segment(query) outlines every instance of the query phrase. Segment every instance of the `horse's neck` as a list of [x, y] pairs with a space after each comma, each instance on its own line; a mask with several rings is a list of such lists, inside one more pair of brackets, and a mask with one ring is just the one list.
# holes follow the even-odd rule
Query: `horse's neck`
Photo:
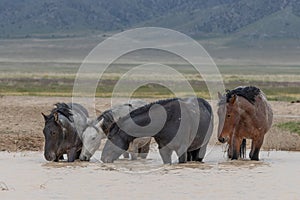
[[266, 126], [266, 119], [268, 116], [268, 110], [266, 104], [266, 103], [268, 103], [263, 100], [257, 100], [254, 105], [250, 103], [245, 99], [239, 98], [239, 106], [240, 118], [240, 122], [243, 122], [244, 128], [244, 129], [248, 130], [252, 130], [254, 128], [261, 128]]
[[77, 131], [77, 134], [80, 136], [82, 136], [83, 131], [85, 126], [86, 126], [87, 123], [87, 119], [80, 114], [78, 113], [77, 113], [73, 115], [74, 123], [73, 125]]

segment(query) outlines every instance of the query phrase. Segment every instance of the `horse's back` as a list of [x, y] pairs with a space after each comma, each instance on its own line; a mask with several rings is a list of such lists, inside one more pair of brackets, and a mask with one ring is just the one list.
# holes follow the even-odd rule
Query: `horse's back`
[[264, 121], [267, 131], [271, 128], [273, 120], [273, 112], [272, 108], [267, 99], [264, 93], [262, 92], [261, 92], [257, 99], [256, 104], [256, 109], [257, 113], [261, 113], [262, 116], [260, 120]]
[[[201, 148], [206, 141], [207, 143], [210, 138], [212, 133], [213, 121], [212, 109], [209, 103], [205, 100], [201, 98], [190, 97], [190, 98], [179, 99], [174, 102], [169, 102], [173, 105], [169, 113], [171, 117], [167, 127], [168, 127], [171, 138], [177, 145], [181, 146], [183, 145], [188, 147], [187, 151], [192, 151]], [[172, 131], [174, 131], [174, 126], [177, 130], [177, 134], [173, 135]], [[181, 120], [177, 121], [178, 116]], [[173, 137], [177, 137], [174, 141]], [[179, 113], [179, 116], [176, 115]], [[174, 103], [179, 102], [181, 103]]]
[[75, 112], [83, 116], [88, 117], [89, 117], [89, 115], [87, 109], [80, 104], [76, 103], [68, 103], [68, 106]]
[[111, 108], [110, 110], [114, 117], [115, 118], [118, 120], [119, 118], [124, 117], [132, 111], [147, 104], [148, 103], [142, 100], [136, 99], [134, 100], [130, 100], [128, 103], [117, 105]]

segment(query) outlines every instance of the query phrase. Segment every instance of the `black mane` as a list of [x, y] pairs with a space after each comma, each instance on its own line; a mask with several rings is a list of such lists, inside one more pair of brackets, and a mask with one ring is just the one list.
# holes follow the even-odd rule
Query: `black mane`
[[232, 90], [226, 90], [225, 98], [220, 100], [219, 105], [222, 104], [226, 103], [224, 102], [228, 103], [232, 97], [233, 96], [235, 95], [240, 96], [246, 99], [247, 100], [252, 104], [256, 103], [255, 102], [255, 97], [261, 93], [260, 89], [254, 86], [247, 86], [245, 87], [237, 87], [236, 89]]
[[[180, 98], [170, 98], [172, 99], [168, 99], [160, 100], [147, 104], [132, 111], [127, 115], [126, 116], [119, 119], [120, 120], [125, 120], [129, 118], [130, 117], [132, 118], [145, 112], [149, 111], [149, 109], [150, 109], [152, 105], [157, 104], [163, 105], [168, 103], [174, 101], [178, 100]], [[112, 128], [113, 130], [115, 126], [119, 126], [117, 124], [117, 122], [113, 122], [113, 124], [111, 124], [109, 128], [109, 132], [111, 132]]]
[[72, 115], [71, 108], [65, 103], [55, 103], [57, 104], [53, 104], [57, 107], [55, 108], [51, 111], [51, 113], [49, 119], [51, 119], [54, 115], [54, 113], [59, 113], [66, 117], [69, 121], [74, 122], [73, 117], [73, 113]]
[[173, 98], [169, 99], [159, 100], [145, 105], [134, 110], [130, 112], [130, 116], [128, 114], [127, 118], [129, 117], [133, 118], [134, 117], [142, 113], [146, 112], [150, 109], [152, 105], [157, 104], [163, 105], [168, 103], [174, 101], [178, 100], [178, 98]]
[[104, 118], [103, 123], [101, 127], [104, 132], [105, 133], [107, 134], [111, 125], [115, 122], [114, 119], [113, 114], [111, 109], [109, 110], [107, 110], [102, 113], [96, 120], [98, 122], [100, 122], [102, 118], [103, 120]]
[[[102, 127], [101, 127], [104, 132], [104, 133], [108, 134], [111, 129], [113, 128], [116, 123], [113, 116], [112, 110], [111, 109], [103, 112], [96, 120], [98, 122], [104, 119], [103, 122]], [[159, 100], [155, 102], [150, 103], [136, 109], [130, 112], [128, 115], [121, 118], [119, 119], [122, 120], [126, 119], [129, 117], [133, 117], [140, 114], [148, 111], [153, 104], [160, 104], [162, 105], [175, 100], [178, 100], [178, 98], [172, 98], [174, 99]], [[131, 107], [133, 106], [130, 104], [123, 104]]]

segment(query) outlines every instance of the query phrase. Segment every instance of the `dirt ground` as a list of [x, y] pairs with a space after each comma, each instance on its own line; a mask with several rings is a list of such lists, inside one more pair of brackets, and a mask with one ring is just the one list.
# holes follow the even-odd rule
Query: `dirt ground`
[[[60, 102], [70, 102], [72, 98], [60, 97], [42, 97], [20, 96], [2, 96], [0, 99], [0, 151], [39, 151], [43, 150], [44, 138], [42, 131], [44, 125], [44, 121], [41, 112], [48, 114], [53, 107], [53, 104]], [[294, 134], [279, 129], [274, 125], [280, 122], [292, 120], [300, 120], [297, 116], [300, 116], [300, 103], [278, 102], [271, 102], [274, 113], [274, 121], [273, 126], [266, 136], [263, 147], [266, 150], [274, 149], [279, 150], [300, 150], [300, 135]], [[110, 107], [112, 101], [108, 98], [96, 98], [96, 106], [97, 112], [102, 111]], [[216, 136], [214, 135], [211, 140], [211, 144], [217, 143]], [[92, 107], [87, 109], [91, 111]], [[214, 107], [216, 103], [212, 103]]]

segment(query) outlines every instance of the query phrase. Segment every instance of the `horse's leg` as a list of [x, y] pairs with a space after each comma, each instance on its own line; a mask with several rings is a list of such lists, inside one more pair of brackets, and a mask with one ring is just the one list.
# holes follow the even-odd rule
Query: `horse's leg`
[[138, 156], [138, 149], [137, 144], [135, 144], [133, 143], [130, 149], [128, 149], [129, 152], [131, 156], [131, 160], [136, 160]]
[[246, 152], [246, 139], [243, 139], [240, 147], [240, 156], [241, 158], [245, 158]]
[[231, 138], [230, 138], [228, 142], [228, 146], [227, 153], [228, 158], [231, 159], [232, 157], [232, 151]]
[[149, 153], [151, 140], [148, 141], [150, 142], [148, 142], [143, 146], [139, 149], [139, 155], [142, 159], [146, 159], [146, 158], [148, 154]]
[[249, 154], [249, 155], [250, 160], [253, 156], [255, 146], [254, 141], [252, 138], [251, 146], [251, 150]]
[[159, 152], [164, 164], [171, 164], [172, 161], [171, 158], [173, 150], [170, 149], [165, 146], [166, 147], [164, 147], [160, 149], [159, 148]]
[[190, 160], [187, 161], [197, 161], [200, 149], [201, 148], [188, 152], [190, 155]]
[[55, 157], [57, 158], [53, 161], [55, 162], [59, 162], [60, 158], [64, 156], [62, 155], [63, 156]]
[[187, 152], [184, 152], [183, 154], [179, 156], [179, 158], [178, 162], [181, 163], [186, 163], [187, 161]]
[[199, 149], [199, 153], [197, 154], [198, 156], [196, 160], [195, 158], [195, 161], [202, 162], [203, 159], [206, 153], [206, 151], [208, 143], [206, 144]]
[[251, 151], [249, 156], [251, 160], [257, 160], [258, 162], [259, 158], [259, 152], [261, 147], [263, 143], [263, 138], [263, 137], [256, 140], [253, 139], [252, 142]]
[[82, 150], [80, 149], [78, 152], [77, 150], [76, 157], [75, 159], [79, 159], [80, 155]]
[[187, 162], [192, 161], [192, 152], [187, 152]]
[[123, 153], [123, 157], [128, 159], [130, 154], [130, 150], [132, 147], [133, 143], [132, 141], [129, 145], [128, 150]]
[[234, 160], [237, 160], [239, 158], [240, 148], [242, 143], [242, 139], [238, 137], [233, 136], [232, 139], [231, 152], [232, 150], [232, 158], [230, 159]]
[[58, 160], [64, 160], [64, 158], [63, 153], [59, 158]]
[[70, 162], [74, 162], [76, 158], [77, 153], [77, 149], [75, 147], [73, 148], [72, 148], [67, 152], [68, 160], [66, 161]]
[[187, 149], [186, 145], [182, 145], [177, 149], [175, 149], [176, 153], [178, 157], [178, 162], [181, 163], [186, 163], [187, 161], [187, 151], [188, 147]]

